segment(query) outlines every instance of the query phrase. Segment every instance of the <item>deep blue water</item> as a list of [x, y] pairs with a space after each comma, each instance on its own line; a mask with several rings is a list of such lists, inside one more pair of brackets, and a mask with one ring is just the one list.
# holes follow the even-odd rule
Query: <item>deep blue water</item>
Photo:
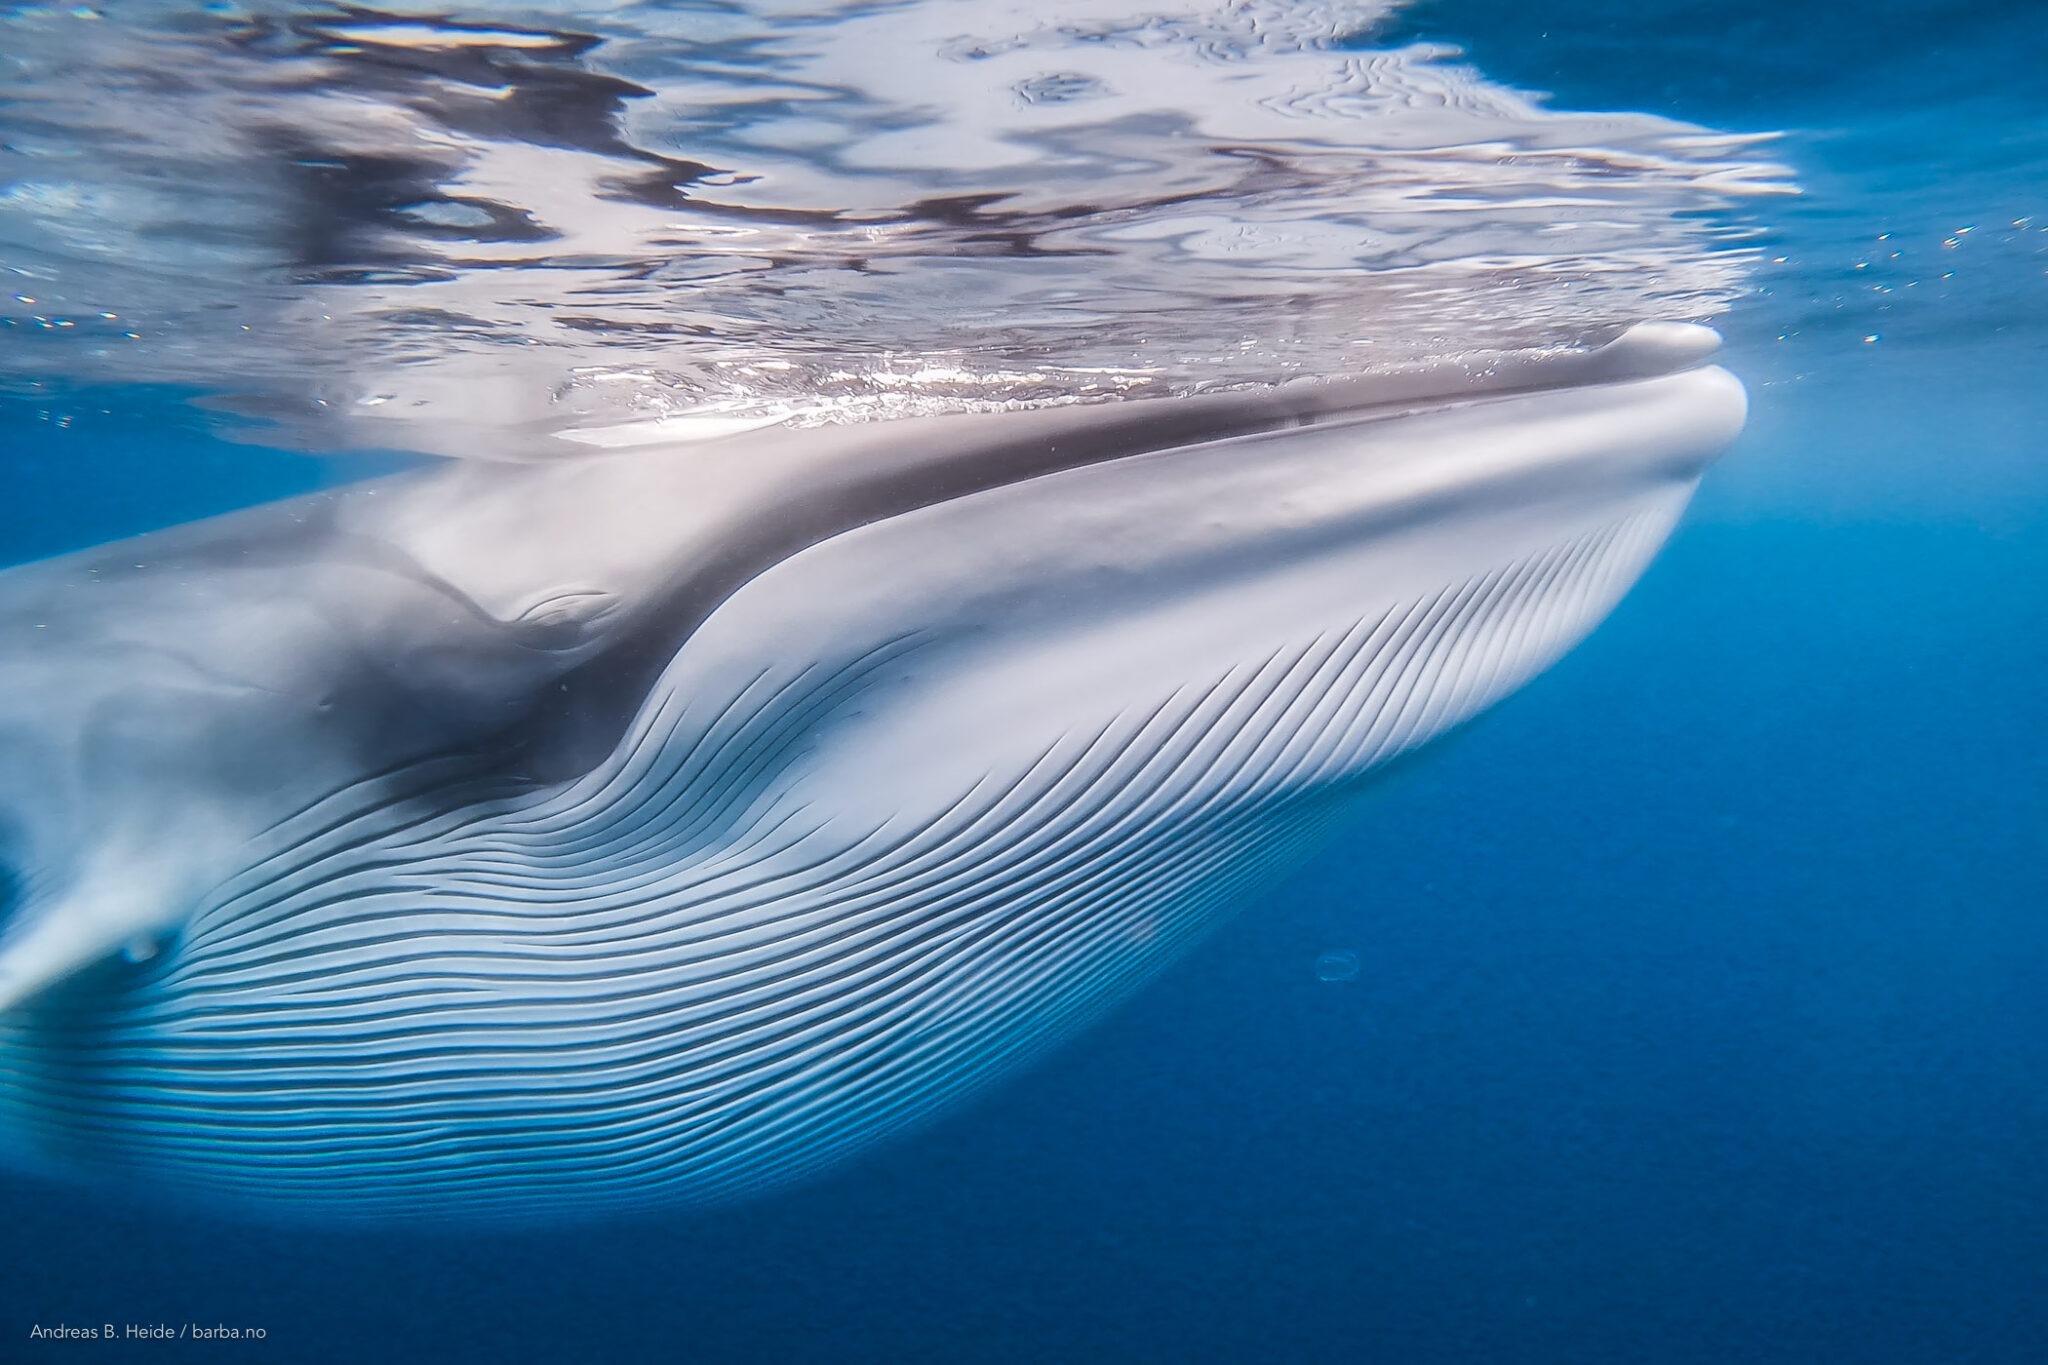
[[[24, 1344], [28, 1322], [221, 1322], [266, 1328], [265, 1344], [183, 1348], [193, 1358], [799, 1361], [1996, 1362], [2048, 1361], [2048, 604], [2047, 235], [2000, 226], [2048, 210], [2039, 7], [1670, 5], [1521, 6], [1442, 0], [1409, 19], [1416, 35], [1457, 37], [1492, 75], [1585, 107], [1645, 108], [1739, 127], [1807, 129], [1785, 147], [1809, 194], [1774, 218], [1784, 264], [1725, 326], [1755, 414], [1665, 555], [1603, 630], [1522, 695], [1389, 778], [1338, 842], [1083, 1041], [935, 1127], [791, 1192], [711, 1214], [485, 1236], [278, 1231], [7, 1179], [0, 1359], [105, 1349]], [[327, 475], [317, 461], [218, 444], [167, 395], [110, 390], [0, 409], [0, 546], [15, 561], [311, 486]], [[1883, 232], [1952, 271], [1947, 295], [1872, 294], [1854, 266]], [[1356, 980], [1319, 982], [1314, 960], [1328, 949], [1359, 954]]]

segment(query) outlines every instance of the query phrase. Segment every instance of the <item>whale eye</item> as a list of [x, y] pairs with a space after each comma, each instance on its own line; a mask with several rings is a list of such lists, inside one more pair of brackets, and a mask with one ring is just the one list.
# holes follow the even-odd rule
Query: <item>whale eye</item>
[[519, 612], [516, 619], [530, 646], [545, 649], [571, 648], [582, 640], [588, 627], [612, 612], [618, 604], [616, 594], [593, 588], [563, 588], [543, 595]]

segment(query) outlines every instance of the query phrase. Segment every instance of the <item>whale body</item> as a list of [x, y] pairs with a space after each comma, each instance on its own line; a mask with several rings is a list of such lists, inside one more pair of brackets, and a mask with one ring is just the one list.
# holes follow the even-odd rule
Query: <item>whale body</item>
[[0, 851], [10, 903], [0, 938], [0, 1133], [17, 1163], [226, 1198], [266, 1212], [367, 1219], [535, 1217], [719, 1200], [789, 1180], [931, 1113], [1079, 1029], [1160, 969], [1332, 820], [1363, 775], [1489, 706], [1554, 661], [1607, 613], [1667, 538], [1705, 467], [1740, 431], [1745, 401], [1704, 328], [1649, 323], [1594, 351], [1493, 356], [1361, 379], [1248, 392], [744, 434], [538, 464], [455, 463], [235, 514], [0, 574]]

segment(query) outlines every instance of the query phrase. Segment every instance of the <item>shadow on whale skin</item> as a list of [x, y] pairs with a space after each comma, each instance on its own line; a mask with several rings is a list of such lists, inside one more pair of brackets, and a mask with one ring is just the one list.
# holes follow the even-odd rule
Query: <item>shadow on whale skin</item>
[[1663, 543], [1704, 467], [1741, 429], [1745, 401], [1704, 328], [1646, 323], [1594, 352], [1493, 356], [1367, 379], [1240, 394], [744, 434], [709, 443], [531, 465], [451, 465], [196, 524], [0, 575], [0, 839], [19, 901], [0, 940], [0, 1126], [18, 1163], [225, 1197], [269, 1214], [365, 1219], [542, 1217], [722, 1199], [793, 1178], [923, 1116], [1082, 1026], [1157, 971], [1318, 831], [1359, 776], [1478, 712], [1547, 666], [1603, 617]]

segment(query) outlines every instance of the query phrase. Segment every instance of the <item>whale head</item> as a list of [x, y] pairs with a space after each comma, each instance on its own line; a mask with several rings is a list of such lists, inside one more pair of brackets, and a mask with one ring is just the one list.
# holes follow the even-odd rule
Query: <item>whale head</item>
[[1365, 774], [1495, 703], [1557, 658], [1607, 613], [1667, 537], [1703, 469], [1741, 428], [1744, 399], [1701, 328], [1654, 323], [1594, 351], [1480, 357], [1366, 379], [1197, 397], [742, 434], [534, 465], [452, 464], [168, 531], [0, 575], [0, 847], [11, 904], [0, 938], [0, 1120], [19, 1159], [332, 1217], [506, 1217], [712, 1200], [791, 1178], [918, 1119], [1079, 1028], [1180, 952], [1328, 819]]

